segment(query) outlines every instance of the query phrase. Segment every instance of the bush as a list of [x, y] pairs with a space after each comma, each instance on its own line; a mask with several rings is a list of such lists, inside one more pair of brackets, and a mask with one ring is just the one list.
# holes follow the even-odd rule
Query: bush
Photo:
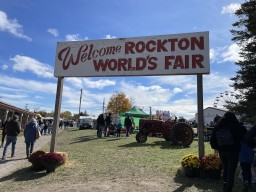
[[41, 156], [47, 153], [43, 152], [45, 151], [38, 150], [40, 151], [37, 151], [31, 154], [28, 160], [32, 163], [32, 166], [34, 170], [44, 170], [45, 168], [41, 161]]
[[46, 164], [62, 165], [64, 163], [64, 159], [62, 155], [58, 153], [52, 152], [48, 153], [47, 153], [40, 156], [41, 161], [42, 163], [48, 165]]
[[207, 154], [209, 155], [204, 155], [203, 158], [202, 157], [200, 164], [201, 162], [201, 167], [206, 170], [215, 169], [222, 169], [222, 164], [220, 159], [217, 155], [213, 154]]
[[187, 154], [189, 155], [185, 155], [182, 159], [182, 162], [181, 163], [182, 167], [199, 168], [200, 166], [200, 162], [199, 158], [195, 155], [191, 154]]

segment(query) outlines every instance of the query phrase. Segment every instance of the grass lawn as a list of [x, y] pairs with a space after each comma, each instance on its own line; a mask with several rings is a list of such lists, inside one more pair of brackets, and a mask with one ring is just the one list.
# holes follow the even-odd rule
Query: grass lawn
[[[136, 142], [135, 135], [132, 135], [128, 138], [124, 138], [124, 134], [119, 138], [112, 136], [100, 139], [96, 137], [96, 130], [79, 130], [75, 127], [60, 133], [57, 138], [56, 151], [68, 152], [69, 160], [68, 165], [59, 167], [54, 173], [46, 174], [45, 171], [41, 172], [36, 172], [32, 171], [30, 162], [23, 166], [8, 177], [0, 179], [0, 191], [95, 191], [174, 191], [178, 192], [187, 191], [195, 192], [200, 191], [209, 191], [218, 192], [222, 191], [222, 181], [205, 178], [186, 178], [181, 170], [181, 159], [186, 154], [198, 154], [198, 143], [196, 139], [189, 148], [183, 148], [172, 146], [162, 138], [153, 137], [149, 137], [146, 143], [142, 144]], [[241, 182], [236, 176], [235, 183], [234, 192], [241, 192]], [[205, 153], [208, 154], [213, 152], [208, 142], [205, 142]], [[118, 185], [127, 187], [122, 189], [118, 188], [114, 189], [108, 186], [120, 186]], [[50, 144], [43, 149], [49, 152]]]

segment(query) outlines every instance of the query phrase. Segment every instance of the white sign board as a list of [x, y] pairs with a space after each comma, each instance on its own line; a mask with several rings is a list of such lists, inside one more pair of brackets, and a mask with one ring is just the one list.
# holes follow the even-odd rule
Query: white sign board
[[57, 48], [54, 75], [56, 77], [89, 77], [112, 76], [142, 76], [165, 75], [198, 74], [210, 74], [209, 53], [209, 32], [197, 32], [195, 33], [189, 33], [169, 35], [153, 36], [129, 38], [94, 40], [83, 41], [61, 42], [57, 42]]

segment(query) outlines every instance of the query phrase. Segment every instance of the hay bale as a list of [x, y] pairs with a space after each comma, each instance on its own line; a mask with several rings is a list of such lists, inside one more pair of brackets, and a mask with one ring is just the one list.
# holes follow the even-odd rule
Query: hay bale
[[55, 152], [62, 155], [63, 157], [64, 163], [62, 164], [67, 164], [68, 162], [68, 153], [64, 152]]

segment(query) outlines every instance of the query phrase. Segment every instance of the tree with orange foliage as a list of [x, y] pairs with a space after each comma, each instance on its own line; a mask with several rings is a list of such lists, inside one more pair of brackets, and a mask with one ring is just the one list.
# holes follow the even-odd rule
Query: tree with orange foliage
[[118, 114], [128, 111], [132, 106], [130, 100], [128, 99], [124, 93], [120, 92], [121, 93], [116, 93], [112, 95], [109, 102], [108, 101], [107, 110], [109, 112]]

